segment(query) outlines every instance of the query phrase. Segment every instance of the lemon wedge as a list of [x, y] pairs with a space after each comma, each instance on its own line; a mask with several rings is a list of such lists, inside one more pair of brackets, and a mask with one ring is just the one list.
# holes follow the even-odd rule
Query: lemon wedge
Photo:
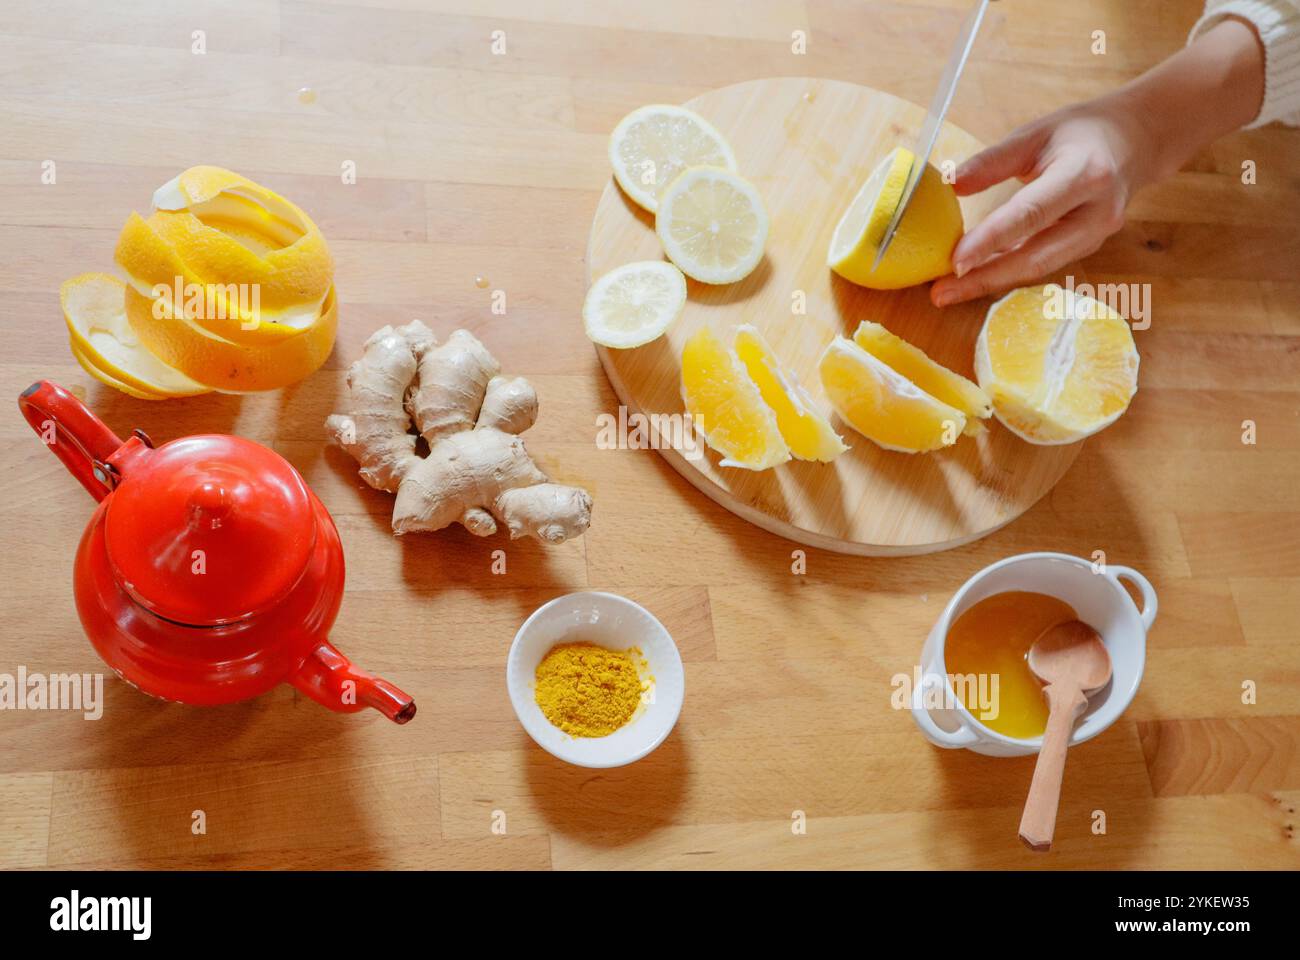
[[124, 307], [125, 286], [118, 278], [103, 273], [88, 273], [69, 279], [60, 286], [60, 301], [69, 333], [73, 355], [88, 373], [105, 383], [138, 398], [153, 399], [194, 395], [208, 392], [209, 388], [158, 359], [137, 338], [126, 317]]
[[977, 384], [937, 363], [918, 348], [892, 333], [878, 323], [863, 321], [852, 337], [856, 344], [935, 398], [961, 411], [967, 417], [966, 434], [971, 435], [983, 432], [984, 426], [980, 421], [989, 418], [993, 412], [992, 400]]
[[702, 328], [685, 343], [682, 356], [682, 397], [688, 414], [692, 417], [711, 448], [724, 455], [720, 465], [755, 470], [767, 469], [791, 459], [790, 451], [779, 429], [776, 415], [766, 403], [738, 357], [706, 328]]
[[962, 212], [952, 185], [945, 183], [934, 165], [927, 165], [882, 262], [872, 271], [875, 255], [900, 201], [915, 157], [912, 152], [899, 146], [882, 160], [859, 191], [837, 224], [828, 249], [828, 266], [845, 279], [868, 288], [883, 290], [905, 288], [944, 276], [952, 271], [951, 254], [963, 232]]
[[1032, 443], [1047, 445], [1072, 443], [1099, 431], [1123, 415], [1136, 391], [1140, 359], [1127, 321], [1103, 302], [1054, 285], [1018, 288], [991, 306], [976, 343], [975, 368], [980, 386], [991, 396], [997, 418], [1017, 435]]
[[837, 336], [826, 349], [819, 362], [819, 374], [830, 402], [840, 417], [861, 434], [887, 450], [910, 453], [931, 451], [953, 444], [966, 425], [966, 414], [932, 396], [849, 339]]
[[594, 342], [608, 347], [624, 349], [640, 346], [662, 336], [680, 315], [686, 302], [687, 290], [684, 275], [672, 264], [661, 261], [642, 261], [623, 265], [601, 276], [589, 289], [583, 307], [584, 326], [588, 337]]
[[732, 149], [723, 136], [707, 121], [694, 112], [680, 106], [654, 104], [641, 107], [624, 117], [612, 132], [609, 143], [609, 157], [616, 181], [631, 199], [646, 210], [656, 212], [662, 190], [688, 167], [702, 165], [715, 166], [735, 171], [736, 163]]
[[735, 330], [734, 347], [750, 378], [758, 388], [765, 403], [774, 411], [780, 432], [794, 457], [802, 460], [828, 462], [848, 449], [824, 415], [818, 411], [811, 397], [799, 383], [793, 373], [782, 366], [769, 345], [758, 330], [751, 325], [742, 325]]
[[661, 193], [656, 220], [656, 230], [668, 258], [688, 276], [703, 283], [724, 284], [735, 282], [749, 275], [762, 259], [769, 227], [769, 220], [761, 198], [754, 186], [728, 169], [697, 165], [685, 170]]

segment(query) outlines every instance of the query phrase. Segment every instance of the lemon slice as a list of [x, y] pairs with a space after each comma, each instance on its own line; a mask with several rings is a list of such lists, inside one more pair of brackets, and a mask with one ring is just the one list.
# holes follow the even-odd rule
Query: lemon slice
[[926, 167], [881, 264], [872, 272], [876, 251], [897, 208], [915, 157], [911, 151], [898, 147], [882, 160], [856, 195], [837, 225], [828, 250], [828, 266], [849, 281], [869, 288], [883, 290], [905, 288], [943, 276], [952, 271], [951, 254], [964, 230], [960, 206], [952, 185], [945, 183], [933, 164]]
[[819, 371], [823, 386], [834, 409], [855, 430], [887, 450], [910, 453], [931, 451], [953, 444], [966, 425], [966, 414], [931, 395], [850, 340], [837, 336], [819, 360]]
[[666, 188], [661, 196], [656, 221], [656, 231], [667, 255], [687, 276], [704, 283], [725, 284], [743, 279], [757, 266], [763, 255], [769, 227], [769, 220], [760, 196], [752, 184], [728, 170], [716, 167], [700, 166], [687, 169]]
[[642, 261], [623, 265], [601, 276], [589, 289], [583, 307], [583, 317], [586, 334], [594, 342], [608, 347], [624, 349], [643, 345], [664, 334], [680, 315], [686, 301], [687, 291], [684, 275], [672, 264], [661, 261]]
[[856, 344], [935, 398], [961, 411], [967, 417], [966, 434], [971, 435], [983, 432], [981, 420], [989, 418], [993, 412], [992, 400], [979, 386], [933, 360], [918, 348], [892, 333], [879, 324], [864, 320], [855, 332], [853, 338]]
[[734, 352], [728, 349], [706, 328], [702, 328], [685, 343], [682, 356], [682, 396], [686, 409], [711, 448], [723, 455], [721, 465], [762, 471], [791, 459], [790, 451], [780, 432], [775, 413], [767, 405]]
[[991, 396], [998, 419], [1017, 435], [1032, 443], [1047, 445], [1071, 443], [1104, 429], [1124, 413], [1137, 389], [1139, 357], [1128, 323], [1115, 311], [1098, 300], [1052, 285], [1016, 289], [991, 306], [976, 344], [975, 369], [980, 386]]
[[828, 462], [848, 449], [824, 415], [817, 410], [811, 396], [798, 382], [794, 374], [782, 366], [767, 342], [752, 324], [737, 327], [734, 340], [735, 351], [764, 400], [776, 415], [779, 430], [794, 457], [804, 460]]
[[87, 371], [102, 381], [132, 395], [152, 399], [194, 395], [208, 392], [209, 388], [158, 359], [136, 337], [125, 315], [124, 300], [126, 288], [115, 276], [99, 273], [88, 273], [69, 279], [60, 286], [60, 299], [74, 355]]
[[735, 171], [736, 163], [732, 149], [720, 132], [696, 113], [679, 106], [655, 104], [639, 108], [622, 119], [610, 136], [609, 157], [616, 180], [625, 193], [646, 210], [656, 212], [662, 190], [688, 167], [702, 165], [718, 166]]

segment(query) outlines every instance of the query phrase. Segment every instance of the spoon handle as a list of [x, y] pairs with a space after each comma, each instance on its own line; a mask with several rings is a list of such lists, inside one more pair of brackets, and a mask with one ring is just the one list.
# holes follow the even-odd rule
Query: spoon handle
[[1046, 686], [1044, 691], [1049, 707], [1049, 716], [1019, 828], [1019, 836], [1026, 845], [1036, 852], [1047, 852], [1051, 847], [1058, 810], [1059, 798], [1070, 737], [1077, 719], [1087, 706], [1088, 699], [1078, 687], [1064, 686], [1058, 683]]

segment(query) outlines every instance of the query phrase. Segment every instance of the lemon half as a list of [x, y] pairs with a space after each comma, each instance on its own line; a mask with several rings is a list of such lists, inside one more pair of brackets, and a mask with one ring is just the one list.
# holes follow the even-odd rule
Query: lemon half
[[1135, 392], [1140, 359], [1128, 323], [1105, 303], [1054, 285], [1019, 288], [992, 305], [976, 343], [975, 368], [980, 386], [991, 396], [998, 419], [1017, 435], [1032, 443], [1047, 445], [1072, 443], [1107, 427], [1126, 411]]
[[869, 288], [883, 290], [905, 288], [944, 276], [952, 272], [951, 255], [964, 230], [960, 206], [952, 186], [944, 182], [938, 170], [928, 163], [883, 259], [873, 272], [872, 266], [878, 249], [901, 198], [916, 155], [900, 146], [883, 159], [854, 198], [837, 225], [828, 248], [828, 266], [849, 281]]

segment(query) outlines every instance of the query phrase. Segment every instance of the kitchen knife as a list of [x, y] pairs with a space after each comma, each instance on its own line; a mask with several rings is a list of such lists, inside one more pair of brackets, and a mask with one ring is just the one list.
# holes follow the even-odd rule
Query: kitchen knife
[[952, 50], [937, 90], [932, 100], [913, 153], [914, 159], [899, 203], [886, 229], [872, 265], [872, 272], [880, 264], [892, 240], [929, 160], [961, 74], [968, 58], [990, 0], [978, 0], [975, 7], [967, 16]]

